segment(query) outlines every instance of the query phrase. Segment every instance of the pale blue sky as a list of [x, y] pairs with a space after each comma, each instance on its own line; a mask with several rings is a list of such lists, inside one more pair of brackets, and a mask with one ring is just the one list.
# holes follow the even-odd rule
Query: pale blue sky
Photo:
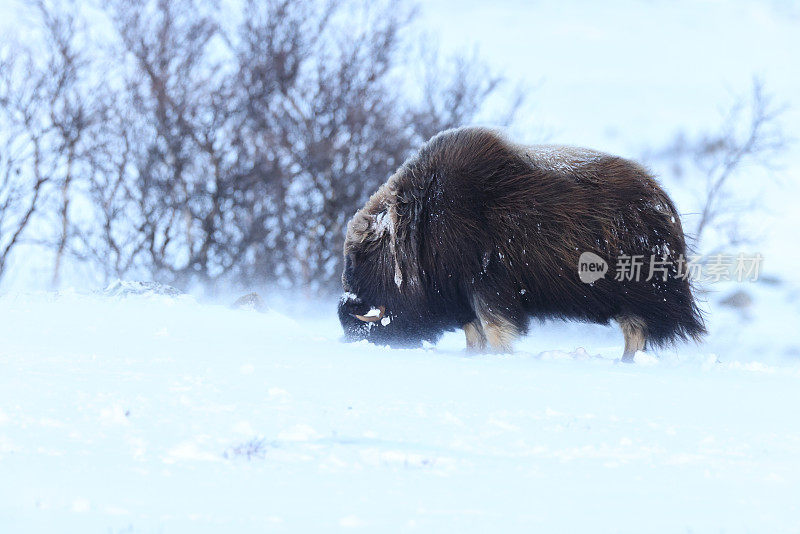
[[781, 100], [791, 100], [800, 93], [800, 12], [794, 16], [776, 3], [735, 1], [568, 1], [550, 2], [447, 0], [428, 0], [422, 3], [422, 20], [446, 49], [468, 49], [476, 43], [483, 56], [510, 76], [523, 78], [537, 87], [531, 94], [533, 108], [526, 119], [532, 126], [541, 125], [552, 131], [554, 139], [578, 144], [601, 145], [616, 151], [627, 151], [668, 138], [679, 128], [699, 128], [715, 121], [734, 95], [748, 90], [752, 75], [760, 75]]

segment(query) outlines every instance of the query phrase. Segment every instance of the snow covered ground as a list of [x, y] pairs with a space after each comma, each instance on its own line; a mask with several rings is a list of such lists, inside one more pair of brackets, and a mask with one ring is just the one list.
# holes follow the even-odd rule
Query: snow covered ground
[[[648, 531], [679, 532], [775, 532], [800, 530], [800, 345], [798, 288], [777, 283], [722, 287], [708, 296], [712, 333], [706, 345], [680, 347], [629, 365], [617, 363], [622, 338], [615, 329], [575, 324], [536, 325], [514, 355], [467, 356], [461, 336], [449, 333], [436, 349], [402, 350], [340, 343], [333, 301], [307, 313], [233, 310], [221, 305], [198, 304], [191, 298], [25, 294], [0, 297], [0, 532], [313, 532], [358, 529], [368, 532]], [[754, 299], [748, 309], [727, 308], [717, 303], [740, 286]]]

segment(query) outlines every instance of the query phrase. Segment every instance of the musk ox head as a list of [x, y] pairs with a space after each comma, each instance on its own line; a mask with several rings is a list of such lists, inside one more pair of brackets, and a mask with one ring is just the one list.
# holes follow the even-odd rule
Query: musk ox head
[[368, 304], [353, 293], [345, 293], [340, 302], [338, 313], [345, 334], [344, 339], [348, 342], [365, 340], [378, 345], [387, 345], [397, 348], [412, 348], [420, 346], [423, 339], [415, 328], [411, 326], [412, 322], [390, 310], [384, 305]]
[[390, 178], [353, 217], [348, 224], [344, 248], [344, 267], [342, 281], [345, 292], [339, 303], [338, 315], [345, 334], [344, 339], [349, 342], [367, 340], [375, 344], [403, 348], [418, 347], [425, 341], [436, 342], [442, 333], [427, 307], [418, 280], [418, 266], [415, 258], [408, 254], [409, 224], [413, 215], [398, 196], [394, 180]]

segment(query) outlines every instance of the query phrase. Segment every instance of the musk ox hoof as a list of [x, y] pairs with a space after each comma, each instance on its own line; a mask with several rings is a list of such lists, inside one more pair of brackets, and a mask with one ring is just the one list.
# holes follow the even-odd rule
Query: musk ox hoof
[[658, 364], [660, 360], [655, 356], [646, 352], [640, 350], [632, 354], [623, 354], [622, 358], [618, 361], [625, 364], [653, 365]]

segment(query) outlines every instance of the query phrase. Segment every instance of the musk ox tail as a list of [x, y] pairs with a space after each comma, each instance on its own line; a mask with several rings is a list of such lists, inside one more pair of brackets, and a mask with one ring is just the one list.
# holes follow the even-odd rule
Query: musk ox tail
[[[707, 332], [703, 315], [693, 295], [694, 289], [686, 271], [686, 263], [688, 259], [686, 242], [679, 215], [672, 201], [664, 191], [657, 187], [655, 191], [655, 200], [662, 205], [671, 216], [668, 221], [672, 228], [664, 227], [664, 234], [677, 237], [669, 254], [672, 264], [668, 278], [656, 292], [649, 288], [635, 300], [639, 306], [638, 315], [644, 323], [647, 342], [651, 345], [661, 347], [668, 346], [679, 340], [700, 342]], [[659, 302], [651, 302], [655, 297]]]
[[638, 316], [644, 323], [645, 336], [648, 344], [660, 347], [668, 346], [679, 340], [692, 340], [699, 343], [707, 332], [702, 313], [691, 295], [688, 282], [684, 282], [687, 287], [681, 293], [686, 297], [677, 298], [666, 304], [662, 302], [660, 306]]

